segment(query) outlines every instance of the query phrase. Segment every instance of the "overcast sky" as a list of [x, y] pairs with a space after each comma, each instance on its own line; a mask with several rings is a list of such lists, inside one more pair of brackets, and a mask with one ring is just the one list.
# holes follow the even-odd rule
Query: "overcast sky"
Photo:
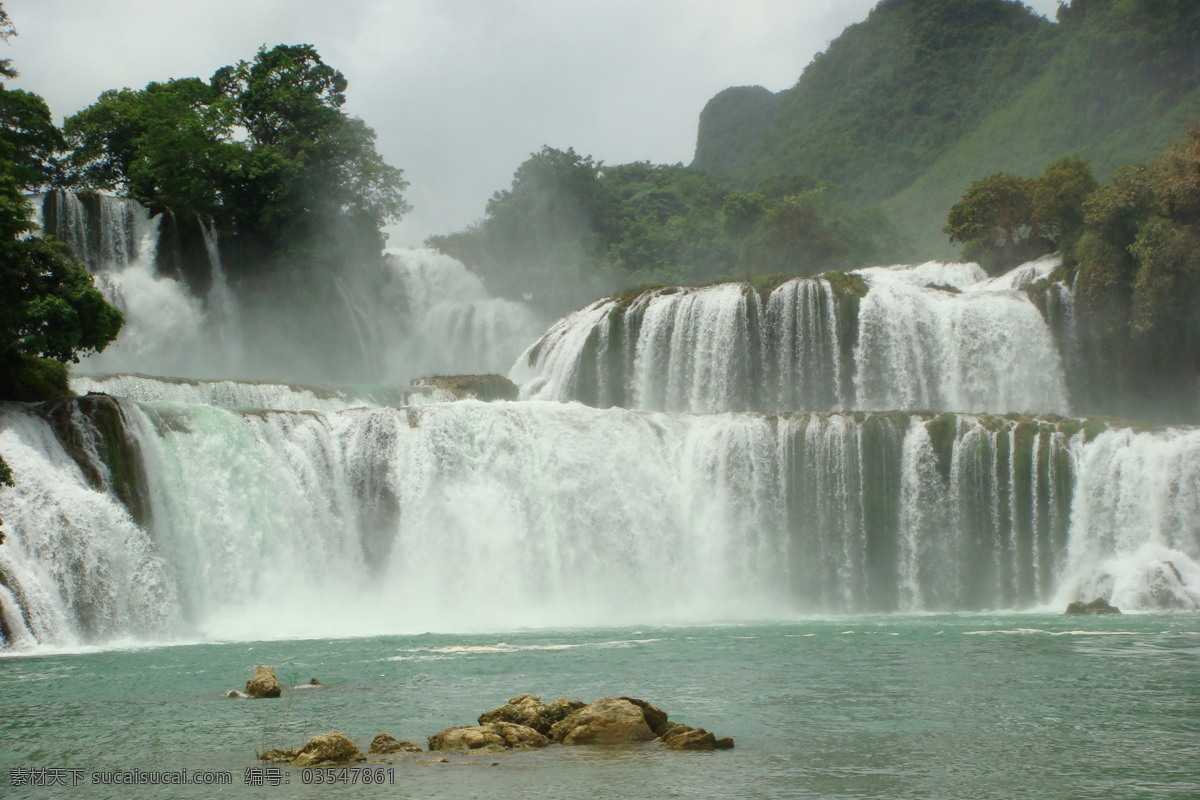
[[[641, 160], [663, 163], [691, 162], [698, 116], [709, 97], [730, 86], [758, 84], [776, 92], [792, 85], [812, 58], [850, 24], [864, 19], [875, 0], [343, 0], [9, 0], [3, 3], [20, 34], [0, 50], [23, 74], [11, 85], [41, 94], [59, 120], [91, 104], [105, 88], [143, 87], [151, 81], [194, 76], [207, 79], [219, 67], [252, 57], [260, 45], [310, 43], [349, 80], [347, 110], [377, 130], [379, 151], [388, 162], [405, 170], [413, 212], [392, 231], [391, 245], [418, 245], [427, 235], [460, 229], [480, 216], [491, 192], [508, 186], [516, 166], [544, 144], [576, 151], [610, 164]], [[1058, 0], [1034, 0], [1026, 4], [1052, 18]]]

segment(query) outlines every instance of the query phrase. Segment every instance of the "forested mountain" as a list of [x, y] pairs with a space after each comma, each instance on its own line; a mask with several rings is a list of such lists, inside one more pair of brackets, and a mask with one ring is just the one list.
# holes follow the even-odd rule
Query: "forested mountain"
[[1150, 159], [1200, 116], [1200, 4], [1190, 0], [1074, 0], [1061, 7], [1055, 24], [1011, 0], [882, 0], [863, 22], [851, 26], [811, 63], [793, 87], [774, 95], [760, 87], [733, 87], [715, 96], [701, 113], [694, 166], [749, 187], [775, 174], [798, 174], [835, 184], [844, 200], [855, 205], [878, 204], [913, 247], [913, 256], [948, 255], [951, 251], [942, 231], [947, 211], [971, 182], [999, 170], [1034, 176], [1049, 162], [1072, 153], [1084, 157], [1101, 180], [1121, 165]]

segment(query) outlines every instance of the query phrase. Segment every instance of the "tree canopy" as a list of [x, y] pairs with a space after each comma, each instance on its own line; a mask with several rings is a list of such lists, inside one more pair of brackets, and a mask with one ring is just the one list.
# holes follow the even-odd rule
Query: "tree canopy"
[[341, 73], [323, 61], [311, 44], [262, 47], [253, 59], [218, 69], [207, 82], [195, 77], [151, 84], [140, 90], [127, 89], [105, 91], [95, 103], [67, 120], [64, 127], [70, 149], [61, 182], [68, 186], [116, 190], [156, 210], [211, 217], [225, 230], [258, 244], [259, 252], [280, 256], [312, 251], [331, 238], [358, 240], [379, 251], [381, 227], [400, 219], [409, 209], [402, 195], [407, 185], [401, 170], [387, 164], [375, 150], [375, 131], [343, 111], [347, 81]]
[[464, 261], [482, 274], [492, 290], [513, 297], [529, 296], [552, 312], [562, 312], [601, 293], [650, 284], [692, 284], [771, 273], [804, 274], [840, 267], [861, 267], [882, 257], [894, 234], [887, 222], [869, 212], [852, 212], [838, 200], [832, 188], [795, 175], [771, 176], [748, 191], [738, 190], [729, 182], [693, 168], [640, 162], [608, 166], [575, 152], [545, 146], [517, 168], [510, 188], [493, 194], [482, 220], [461, 233], [431, 237], [427, 243]]
[[972, 183], [961, 200], [951, 208], [944, 231], [952, 242], [964, 244], [963, 257], [977, 261], [993, 275], [1039, 256], [1061, 250], [1070, 257], [1083, 229], [1082, 204], [1096, 186], [1087, 163], [1075, 155], [1051, 163], [1039, 178], [1027, 178], [1005, 173], [998, 173]]
[[[80, 354], [103, 350], [116, 336], [122, 324], [122, 313], [107, 303], [84, 266], [69, 255], [63, 245], [31, 235], [35, 227], [25, 193], [45, 186], [53, 176], [51, 157], [62, 141], [43, 100], [35, 94], [9, 89], [0, 82], [0, 399], [35, 400], [68, 392], [65, 371], [59, 364], [78, 361]], [[0, 6], [0, 39], [15, 34], [4, 9]], [[0, 75], [8, 79], [17, 76], [9, 60], [0, 61]]]

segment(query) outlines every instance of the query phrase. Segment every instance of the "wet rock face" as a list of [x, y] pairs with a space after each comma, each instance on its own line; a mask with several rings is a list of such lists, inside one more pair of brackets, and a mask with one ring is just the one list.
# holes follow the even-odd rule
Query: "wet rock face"
[[576, 710], [585, 706], [582, 702], [561, 697], [557, 698], [549, 705], [542, 702], [540, 696], [522, 694], [509, 699], [508, 703], [504, 705], [480, 715], [477, 720], [480, 725], [496, 722], [507, 722], [529, 727], [544, 735], [548, 735], [552, 726]]
[[312, 737], [299, 751], [296, 757], [290, 762], [293, 767], [311, 767], [330, 766], [367, 761], [366, 757], [350, 739], [339, 731]]
[[602, 744], [622, 744], [649, 741], [656, 738], [641, 708], [628, 700], [616, 697], [601, 699], [573, 712], [551, 728], [550, 740], [567, 745]]
[[401, 752], [422, 752], [422, 748], [406, 740], [398, 740], [386, 733], [380, 733], [372, 741], [367, 752], [371, 755], [383, 755]]
[[251, 698], [276, 698], [281, 696], [281, 686], [273, 667], [259, 665], [254, 668], [254, 677], [247, 680], [245, 694]]
[[714, 734], [702, 728], [695, 728], [682, 724], [671, 724], [660, 736], [661, 746], [673, 749], [688, 750], [703, 750], [728, 749], [734, 746], [734, 741], [730, 738], [717, 739]]
[[522, 725], [504, 722], [493, 722], [478, 726], [461, 726], [448, 728], [430, 737], [428, 741], [430, 751], [447, 750], [465, 750], [487, 752], [496, 752], [513, 749], [523, 749], [544, 747], [550, 743], [547, 738], [532, 728]]
[[1103, 598], [1097, 598], [1089, 603], [1085, 603], [1081, 601], [1076, 601], [1069, 604], [1064, 612], [1064, 615], [1089, 615], [1112, 614], [1121, 614], [1120, 609], [1110, 604]]

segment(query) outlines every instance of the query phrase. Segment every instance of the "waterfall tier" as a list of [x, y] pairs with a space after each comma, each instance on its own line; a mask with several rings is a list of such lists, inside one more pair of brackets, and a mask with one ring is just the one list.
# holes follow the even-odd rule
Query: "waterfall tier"
[[148, 404], [91, 396], [38, 406], [6, 406], [0, 414], [0, 449], [20, 480], [0, 494], [7, 541], [0, 549], [0, 603], [9, 642], [71, 643], [185, 637], [239, 638], [780, 617], [808, 613], [1060, 608], [1070, 600], [1102, 594], [1124, 609], [1197, 608], [1200, 597], [1200, 429], [1149, 431], [1060, 418], [912, 413], [671, 415], [548, 403], [463, 403], [334, 412], [238, 412], [202, 405]]
[[522, 397], [663, 411], [934, 410], [992, 413], [1070, 413], [1063, 364], [1055, 334], [1021, 286], [1047, 277], [1058, 261], [1044, 258], [991, 281], [976, 265], [931, 263], [916, 266], [875, 268], [786, 281], [762, 295], [748, 284], [720, 284], [704, 288], [654, 288], [633, 296], [601, 300], [557, 322], [518, 361], [509, 375], [522, 387]]
[[[430, 250], [397, 250], [372, 263], [346, 263], [335, 273], [315, 275], [284, 269], [271, 280], [240, 281], [224, 272], [218, 231], [203, 220], [193, 220], [195, 252], [163, 254], [177, 249], [181, 222], [163, 215], [153, 216], [135, 201], [96, 194], [57, 191], [34, 198], [42, 232], [68, 244], [75, 255], [86, 262], [108, 300], [125, 312], [126, 324], [119, 338], [104, 352], [84, 359], [79, 371], [310, 383], [406, 384], [413, 378], [435, 374], [504, 372], [544, 325], [526, 305], [488, 296], [481, 280], [458, 261]], [[177, 264], [200, 260], [204, 269], [185, 269]]]

